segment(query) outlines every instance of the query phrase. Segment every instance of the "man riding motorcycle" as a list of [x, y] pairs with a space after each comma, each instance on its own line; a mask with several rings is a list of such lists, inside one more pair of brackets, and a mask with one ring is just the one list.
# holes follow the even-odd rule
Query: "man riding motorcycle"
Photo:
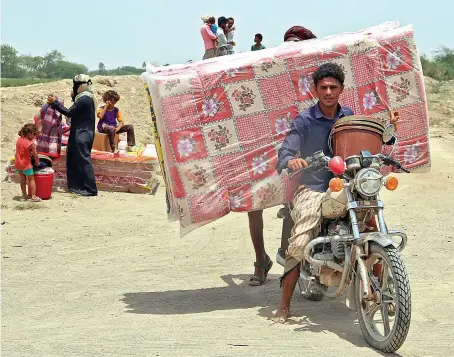
[[[340, 66], [334, 63], [327, 63], [320, 66], [313, 75], [315, 91], [319, 99], [318, 103], [302, 112], [293, 120], [291, 128], [279, 151], [278, 160], [278, 170], [285, 168], [297, 171], [308, 165], [302, 158], [321, 150], [327, 155], [332, 155], [328, 141], [333, 124], [340, 118], [355, 114], [350, 108], [339, 105], [339, 97], [342, 92], [345, 76]], [[300, 185], [293, 199], [293, 205], [292, 216], [294, 225], [286, 254], [284, 273], [281, 279], [282, 296], [279, 308], [275, 314], [274, 318], [276, 322], [284, 323], [290, 314], [290, 301], [300, 274], [300, 266], [303, 261], [304, 249], [308, 242], [316, 237], [319, 232], [321, 219], [321, 204], [329, 185], [329, 181], [334, 176], [327, 169], [315, 172], [304, 172], [301, 176]], [[392, 125], [396, 126], [398, 114], [391, 113], [390, 120]]]

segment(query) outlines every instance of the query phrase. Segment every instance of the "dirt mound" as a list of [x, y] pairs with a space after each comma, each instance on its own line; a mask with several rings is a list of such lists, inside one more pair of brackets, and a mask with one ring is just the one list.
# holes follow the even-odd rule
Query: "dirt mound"
[[[48, 94], [53, 93], [64, 99], [66, 107], [71, 105], [70, 93], [72, 89], [72, 80], [63, 80], [55, 82], [19, 87], [1, 88], [1, 139], [2, 161], [7, 160], [14, 152], [14, 147], [18, 132], [22, 125], [33, 121], [34, 116], [47, 98]], [[134, 125], [138, 143], [149, 143], [153, 141], [151, 121], [148, 103], [142, 80], [137, 76], [123, 76], [111, 77], [95, 76], [93, 79], [95, 92], [97, 96], [98, 104], [102, 103], [101, 94], [110, 89], [116, 90], [120, 94], [121, 98], [117, 105], [122, 112], [126, 123]]]

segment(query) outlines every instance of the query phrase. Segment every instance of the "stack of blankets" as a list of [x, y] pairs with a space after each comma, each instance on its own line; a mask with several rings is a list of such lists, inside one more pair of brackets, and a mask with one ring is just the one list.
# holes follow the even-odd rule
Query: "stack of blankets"
[[[153, 193], [159, 184], [160, 170], [157, 157], [143, 156], [132, 156], [125, 154], [115, 155], [112, 153], [97, 151], [93, 150], [91, 154], [92, 162], [95, 174], [96, 183], [99, 190], [115, 192], [148, 193]], [[66, 150], [62, 148], [61, 157], [52, 161], [52, 167], [54, 170], [54, 187], [67, 188], [66, 175]], [[6, 169], [9, 175], [9, 179], [20, 183], [20, 177], [15, 171], [13, 159], [9, 164]]]
[[421, 65], [411, 26], [399, 27], [399, 23], [386, 23], [381, 25], [354, 33], [343, 34], [296, 43], [286, 43], [276, 48], [221, 57], [190, 64], [156, 68], [150, 65], [142, 76], [149, 96], [159, 157], [167, 188], [169, 205], [169, 218], [180, 222], [182, 236], [194, 229], [234, 211], [250, 211], [279, 205], [291, 200], [297, 184], [289, 180], [288, 175], [278, 175], [276, 168], [278, 149], [297, 114], [315, 103], [312, 75], [320, 64], [334, 62], [341, 66], [345, 74], [345, 88], [340, 99], [341, 104], [350, 107], [355, 113], [377, 117], [387, 124], [390, 110], [397, 110], [400, 114], [398, 147], [391, 154], [409, 169], [429, 170], [430, 162], [427, 104]]

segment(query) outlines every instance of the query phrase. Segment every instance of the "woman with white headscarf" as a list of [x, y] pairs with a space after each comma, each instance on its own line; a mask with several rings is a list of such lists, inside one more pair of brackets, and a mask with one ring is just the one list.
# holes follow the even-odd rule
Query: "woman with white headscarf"
[[55, 96], [49, 96], [48, 101], [51, 107], [67, 117], [71, 117], [71, 126], [66, 155], [67, 179], [68, 187], [71, 192], [84, 196], [97, 196], [97, 190], [93, 167], [91, 160], [91, 150], [94, 139], [95, 125], [96, 101], [91, 88], [92, 81], [88, 75], [80, 74], [73, 79], [73, 88], [72, 97], [74, 104], [68, 109], [56, 100]]

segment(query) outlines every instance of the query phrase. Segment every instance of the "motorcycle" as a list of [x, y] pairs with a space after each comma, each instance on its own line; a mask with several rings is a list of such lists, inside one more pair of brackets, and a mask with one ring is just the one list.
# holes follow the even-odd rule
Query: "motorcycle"
[[[334, 213], [322, 205], [322, 221], [320, 234], [306, 245], [304, 252], [305, 262], [301, 267], [298, 285], [304, 298], [317, 301], [325, 297], [345, 297], [347, 306], [357, 312], [359, 324], [367, 342], [376, 349], [385, 352], [394, 352], [402, 346], [409, 330], [411, 315], [411, 294], [409, 281], [406, 269], [400, 253], [406, 247], [407, 237], [403, 231], [388, 229], [383, 213], [384, 205], [379, 196], [382, 187], [392, 190], [397, 189], [398, 179], [394, 176], [384, 177], [380, 172], [382, 165], [393, 166], [402, 171], [410, 172], [390, 157], [381, 154], [373, 155], [368, 151], [361, 151], [359, 155], [348, 157], [344, 160], [338, 156], [331, 158], [326, 156], [320, 151], [305, 159], [308, 165], [304, 170], [315, 170], [327, 169], [332, 171], [334, 175], [329, 184], [330, 188], [326, 194], [337, 199], [339, 209]], [[277, 262], [284, 267], [285, 261], [285, 252], [293, 223], [290, 214], [292, 207], [288, 204], [285, 212], [282, 234], [282, 243], [276, 257]], [[291, 178], [298, 174], [287, 172]]]

